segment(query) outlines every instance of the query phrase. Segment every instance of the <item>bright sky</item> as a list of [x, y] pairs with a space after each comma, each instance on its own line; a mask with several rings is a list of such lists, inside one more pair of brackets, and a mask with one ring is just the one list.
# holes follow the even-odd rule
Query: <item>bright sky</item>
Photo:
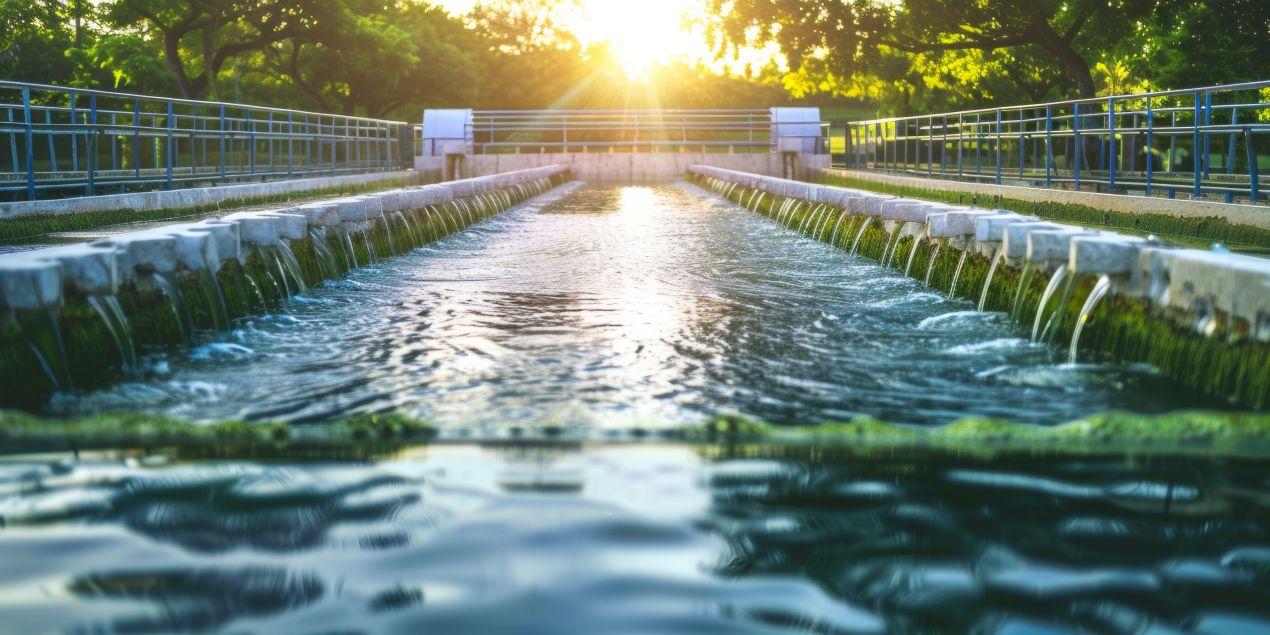
[[[747, 63], [760, 65], [771, 59], [772, 51], [742, 51], [736, 65], [727, 65], [716, 62], [697, 19], [704, 15], [704, 0], [579, 0], [579, 10], [560, 16], [560, 20], [584, 45], [607, 44], [621, 60], [622, 70], [633, 79], [640, 79], [655, 65], [673, 61], [702, 62], [720, 71]], [[468, 12], [478, 0], [437, 0], [440, 5], [457, 14]]]

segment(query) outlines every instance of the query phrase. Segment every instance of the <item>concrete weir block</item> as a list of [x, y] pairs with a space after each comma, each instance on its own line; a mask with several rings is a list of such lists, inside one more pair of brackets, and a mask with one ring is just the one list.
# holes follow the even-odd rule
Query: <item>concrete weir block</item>
[[38, 257], [38, 252], [24, 252], [10, 255], [0, 260], [0, 300], [6, 308], [18, 310], [36, 310], [57, 305], [61, 301], [62, 281], [62, 264], [55, 260], [46, 260]]
[[109, 295], [116, 292], [120, 281], [119, 268], [120, 251], [113, 246], [86, 244], [72, 244], [42, 249], [32, 255], [43, 259], [60, 263], [63, 284], [85, 295]]
[[951, 210], [952, 206], [924, 201], [915, 201], [904, 199], [897, 199], [883, 202], [880, 208], [881, 219], [902, 222], [916, 222], [925, 224], [930, 215]]
[[308, 225], [306, 217], [300, 214], [289, 213], [280, 210], [278, 211], [261, 212], [278, 219], [279, 236], [285, 238], [292, 240], [299, 240], [307, 237], [308, 233]]
[[126, 234], [108, 238], [91, 244], [117, 247], [121, 253], [119, 261], [119, 269], [122, 276], [127, 277], [139, 272], [168, 273], [175, 271], [180, 261], [177, 252], [177, 241], [175, 237], [157, 232], [149, 231]]
[[992, 210], [991, 214], [975, 218], [975, 228], [974, 237], [977, 242], [1003, 242], [1006, 227], [1015, 224], [1040, 222], [1039, 217], [1025, 216], [1002, 210]]
[[339, 205], [331, 202], [318, 202], [299, 205], [281, 211], [290, 214], [296, 214], [304, 216], [309, 227], [330, 227], [338, 225], [341, 221], [339, 211]]
[[1139, 251], [1140, 274], [1148, 297], [1156, 303], [1189, 312], [1204, 314], [1222, 313], [1248, 324], [1253, 337], [1259, 341], [1270, 341], [1270, 259], [1224, 252], [1189, 249], [1174, 249], [1146, 246]]
[[240, 227], [238, 223], [213, 219], [209, 219], [189, 225], [189, 231], [209, 233], [215, 243], [218, 256], [222, 260], [237, 259], [242, 257], [240, 237]]
[[1071, 243], [1075, 238], [1097, 236], [1098, 232], [1090, 230], [1078, 229], [1047, 229], [1027, 232], [1026, 237], [1026, 259], [1037, 263], [1066, 263], [1069, 259], [1071, 251]]
[[282, 220], [271, 214], [256, 212], [242, 212], [226, 216], [223, 220], [234, 222], [239, 226], [240, 239], [242, 243], [263, 246], [272, 246], [278, 244], [281, 233], [280, 225]]
[[337, 205], [341, 222], [358, 222], [366, 220], [369, 216], [370, 207], [365, 198], [359, 197], [349, 197], [345, 198], [334, 199], [328, 202]]
[[1020, 259], [1027, 257], [1028, 242], [1027, 235], [1034, 231], [1065, 230], [1078, 229], [1073, 227], [1049, 222], [1039, 222], [1017, 221], [1004, 224], [1000, 231], [1000, 241], [1002, 245], [1002, 252], [1007, 258]]
[[215, 238], [208, 232], [195, 230], [187, 227], [182, 227], [168, 231], [168, 235], [176, 239], [176, 252], [179, 263], [185, 268], [192, 271], [206, 269], [216, 272], [220, 268], [221, 259], [217, 250]]
[[929, 227], [929, 235], [933, 238], [975, 235], [977, 219], [993, 215], [995, 213], [987, 210], [967, 209], [955, 209], [931, 214], [927, 219]]
[[1138, 265], [1140, 249], [1149, 243], [1143, 238], [1113, 234], [1104, 234], [1091, 236], [1077, 236], [1071, 240], [1068, 263], [1069, 269], [1076, 273], [1119, 275], [1131, 274]]

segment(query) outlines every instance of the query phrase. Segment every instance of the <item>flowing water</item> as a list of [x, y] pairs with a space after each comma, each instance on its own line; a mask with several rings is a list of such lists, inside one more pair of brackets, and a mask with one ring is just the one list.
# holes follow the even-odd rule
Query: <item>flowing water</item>
[[[1052, 424], [1110, 408], [1153, 412], [1207, 403], [1143, 368], [1108, 365], [1064, 366], [1061, 351], [1031, 342], [1001, 314], [974, 312], [973, 304], [930, 292], [919, 282], [806, 237], [688, 186], [585, 188], [511, 211], [426, 248], [387, 259], [295, 296], [282, 313], [238, 322], [235, 329], [183, 352], [149, 351], [142, 374], [99, 391], [61, 394], [48, 407], [56, 414], [143, 409], [197, 419], [233, 418], [311, 421], [351, 412], [401, 410], [450, 428], [548, 424], [592, 428], [680, 424], [732, 410], [778, 423], [812, 423], [864, 414], [899, 423], [936, 424], [975, 414]], [[286, 259], [277, 276], [290, 279]]]
[[[575, 189], [530, 203], [439, 242], [301, 292], [273, 315], [238, 321], [227, 335], [198, 334], [188, 351], [141, 351], [129, 377], [106, 389], [59, 394], [47, 407], [53, 414], [142, 409], [196, 419], [317, 420], [349, 412], [402, 410], [439, 423], [452, 440], [368, 456], [235, 455], [227, 448], [183, 455], [151, 449], [0, 458], [0, 633], [968, 633], [1264, 633], [1270, 631], [1270, 512], [1264, 461], [1175, 456], [951, 455], [932, 451], [612, 443], [584, 431], [697, 421], [721, 411], [741, 411], [782, 425], [862, 415], [925, 426], [975, 413], [1049, 424], [1110, 408], [1157, 412], [1206, 402], [1138, 367], [1063, 363], [1063, 351], [1034, 342], [1002, 314], [979, 313], [906, 277], [683, 185]], [[582, 434], [554, 439], [490, 441], [503, 426], [551, 423]], [[112, 297], [102, 319], [129, 329]]]
[[730, 458], [676, 446], [558, 446], [443, 445], [409, 450], [373, 461], [184, 462], [160, 455], [86, 455], [75, 461], [16, 459], [0, 461], [0, 563], [0, 633], [223, 633], [988, 633], [1013, 634], [1265, 633], [1270, 627], [1270, 508], [1263, 494], [1265, 467], [1227, 461], [1022, 458], [987, 462], [935, 455], [806, 459], [788, 455]]

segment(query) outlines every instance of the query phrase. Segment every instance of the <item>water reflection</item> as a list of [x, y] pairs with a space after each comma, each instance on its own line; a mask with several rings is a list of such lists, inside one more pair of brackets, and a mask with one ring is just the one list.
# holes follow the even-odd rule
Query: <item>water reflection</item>
[[1138, 367], [1063, 365], [1058, 352], [1020, 338], [1001, 317], [973, 312], [971, 304], [928, 292], [920, 283], [797, 234], [688, 185], [648, 187], [584, 187], [512, 211], [427, 248], [393, 258], [296, 297], [287, 313], [244, 321], [221, 342], [207, 342], [190, 353], [150, 352], [146, 377], [91, 394], [59, 396], [49, 407], [57, 413], [150, 409], [193, 419], [237, 417], [312, 422], [349, 412], [397, 409], [478, 435], [511, 425], [556, 425], [574, 428], [647, 426], [694, 421], [721, 411], [740, 411], [778, 423], [811, 422], [867, 414], [899, 422], [936, 423], [976, 414], [1050, 423], [1112, 408], [1154, 411], [1204, 404], [1204, 400]]
[[373, 462], [287, 463], [179, 463], [157, 458], [90, 457], [76, 462], [13, 458], [0, 463], [0, 607], [6, 632], [155, 632], [229, 630], [235, 632], [607, 632], [1028, 633], [1263, 632], [1270, 627], [1270, 500], [1264, 495], [1265, 465], [1235, 460], [999, 457], [991, 460], [931, 454], [892, 457], [838, 456], [809, 448], [708, 448], [516, 443], [436, 446]]

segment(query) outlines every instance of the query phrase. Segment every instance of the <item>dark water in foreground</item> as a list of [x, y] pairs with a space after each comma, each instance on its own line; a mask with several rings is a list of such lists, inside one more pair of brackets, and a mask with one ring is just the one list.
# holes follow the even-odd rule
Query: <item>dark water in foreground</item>
[[547, 202], [530, 203], [428, 248], [385, 261], [297, 297], [283, 314], [241, 321], [233, 332], [188, 351], [152, 353], [146, 374], [94, 393], [59, 396], [48, 409], [55, 414], [146, 409], [193, 419], [247, 418], [310, 421], [358, 411], [400, 410], [469, 433], [509, 425], [554, 424], [586, 429], [687, 423], [724, 411], [737, 411], [778, 423], [812, 423], [866, 414], [896, 422], [930, 424], [977, 414], [1052, 424], [1110, 408], [1154, 412], [1204, 404], [1200, 397], [1139, 367], [1062, 364], [1058, 349], [1030, 343], [999, 314], [975, 312], [969, 302], [948, 299], [900, 273], [828, 247], [688, 185], [653, 187], [584, 187]]
[[[1025, 457], [991, 460], [941, 455], [836, 456], [814, 448], [749, 449], [744, 457], [705, 447], [560, 442], [421, 446], [372, 460], [196, 460], [135, 452], [0, 458], [0, 633], [747, 633], [1270, 633], [1270, 499], [1265, 462], [1206, 459]], [[235, 416], [303, 422], [351, 412], [400, 409], [483, 439], [511, 424], [565, 424], [577, 432], [698, 420], [727, 409], [783, 424], [867, 414], [894, 421], [930, 425], [977, 413], [1048, 424], [1111, 408], [1157, 411], [1203, 403], [1141, 368], [1061, 365], [1054, 350], [1030, 344], [998, 317], [925, 290], [916, 281], [804, 238], [686, 187], [587, 188], [521, 208], [427, 249], [381, 263], [297, 297], [284, 314], [242, 321], [232, 333], [184, 352], [151, 352], [146, 374], [93, 393], [58, 396], [49, 411], [150, 410], [201, 420]]]
[[239, 633], [744, 633], [1175, 633], [1270, 633], [1270, 509], [1264, 465], [1203, 460], [1027, 458], [986, 462], [937, 456], [833, 459], [729, 458], [675, 446], [447, 446], [413, 449], [372, 462], [183, 462], [156, 457], [86, 456], [79, 462], [9, 458], [0, 463], [0, 633], [221, 631]]

